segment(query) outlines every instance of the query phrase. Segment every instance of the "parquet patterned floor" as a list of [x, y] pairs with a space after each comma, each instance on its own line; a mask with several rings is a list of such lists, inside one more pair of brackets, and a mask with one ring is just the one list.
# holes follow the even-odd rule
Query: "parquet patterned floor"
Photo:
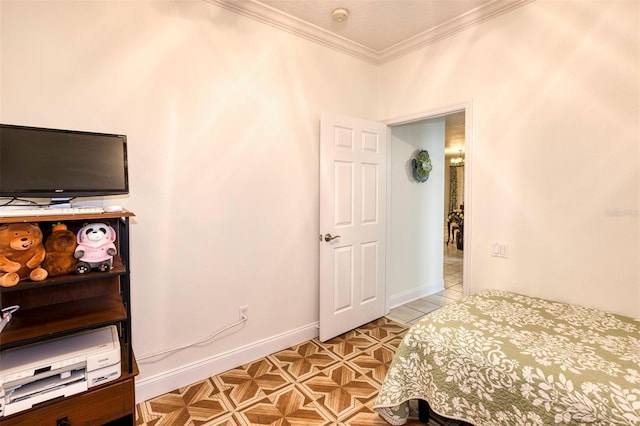
[[[395, 351], [408, 326], [386, 318], [382, 318], [323, 343], [316, 338], [220, 374], [136, 405], [136, 426], [183, 425], [222, 425], [229, 426], [252, 425], [308, 425], [388, 425], [372, 409], [379, 388]], [[434, 417], [429, 425], [459, 425], [454, 421]], [[418, 421], [410, 421], [408, 425], [419, 425]]]
[[[371, 409], [396, 348], [405, 332], [424, 315], [462, 297], [463, 254], [452, 243], [444, 248], [444, 272], [445, 290], [391, 310], [389, 315], [324, 343], [314, 339], [136, 405], [136, 426], [188, 426], [212, 425], [233, 426], [256, 425], [291, 426], [338, 425], [366, 426], [388, 425]], [[442, 418], [432, 413], [431, 426], [460, 426], [465, 423]], [[407, 425], [413, 426], [422, 424], [415, 420], [410, 420]]]

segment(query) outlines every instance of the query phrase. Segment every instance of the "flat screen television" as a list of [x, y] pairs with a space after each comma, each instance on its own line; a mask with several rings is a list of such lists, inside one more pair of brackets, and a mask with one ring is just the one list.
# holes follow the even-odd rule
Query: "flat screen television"
[[94, 197], [124, 194], [128, 193], [127, 139], [125, 135], [54, 129], [0, 124], [0, 197], [25, 198], [50, 198], [54, 200], [64, 200], [76, 197]]

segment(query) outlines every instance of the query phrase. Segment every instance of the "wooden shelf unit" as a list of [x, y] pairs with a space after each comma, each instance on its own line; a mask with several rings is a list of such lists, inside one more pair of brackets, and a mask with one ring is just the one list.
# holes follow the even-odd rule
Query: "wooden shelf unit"
[[12, 319], [0, 334], [0, 350], [5, 350], [69, 335], [79, 331], [113, 325], [119, 329], [121, 352], [121, 376], [116, 380], [91, 388], [85, 392], [68, 397], [45, 402], [37, 406], [10, 416], [0, 417], [0, 426], [21, 425], [73, 425], [133, 424], [135, 406], [134, 379], [138, 371], [132, 347], [131, 332], [129, 229], [132, 211], [113, 213], [44, 216], [0, 217], [0, 224], [28, 222], [39, 224], [45, 240], [50, 233], [52, 225], [62, 221], [74, 234], [86, 223], [106, 223], [116, 230], [117, 236], [115, 244], [118, 252], [114, 259], [113, 268], [106, 272], [93, 271], [86, 274], [51, 277], [41, 282], [24, 280], [12, 287], [0, 287], [0, 303], [2, 307], [19, 305], [20, 309], [12, 315]]

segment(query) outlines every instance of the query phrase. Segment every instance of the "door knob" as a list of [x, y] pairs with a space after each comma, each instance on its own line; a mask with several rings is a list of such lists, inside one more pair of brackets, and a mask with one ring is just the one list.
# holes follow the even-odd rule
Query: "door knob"
[[328, 233], [324, 235], [324, 238], [325, 242], [328, 242], [333, 240], [337, 238], [340, 238], [340, 235], [333, 236], [329, 233]]

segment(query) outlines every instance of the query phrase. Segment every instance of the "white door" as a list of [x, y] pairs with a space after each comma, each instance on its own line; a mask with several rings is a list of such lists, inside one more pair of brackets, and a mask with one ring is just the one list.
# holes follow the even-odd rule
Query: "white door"
[[354, 118], [323, 114], [321, 119], [320, 150], [320, 244], [319, 274], [320, 288], [320, 340], [324, 341], [383, 316], [386, 312], [385, 258], [386, 242], [386, 149], [387, 125]]

